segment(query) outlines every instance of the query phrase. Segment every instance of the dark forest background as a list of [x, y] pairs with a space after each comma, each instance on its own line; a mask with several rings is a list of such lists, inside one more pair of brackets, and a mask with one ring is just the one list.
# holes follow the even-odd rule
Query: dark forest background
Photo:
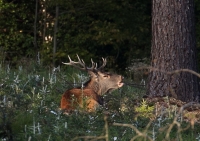
[[[48, 0], [2, 0], [0, 3], [0, 61], [3, 63], [10, 64], [14, 66], [18, 65], [31, 63], [33, 61], [38, 61], [43, 64], [48, 65], [57, 66], [64, 62], [68, 61], [67, 55], [74, 57], [76, 53], [87, 62], [92, 58], [100, 61], [102, 57], [108, 57], [108, 67], [113, 68], [123, 72], [126, 67], [130, 65], [132, 59], [150, 58], [151, 38], [151, 0], [77, 0], [58, 0], [54, 1]], [[196, 38], [198, 51], [200, 49], [200, 1], [195, 0], [196, 28]], [[198, 58], [200, 58], [200, 53], [198, 52]]]
[[[194, 108], [182, 101], [182, 97], [186, 98], [195, 96], [199, 93], [195, 83], [198, 81], [193, 81], [191, 75], [183, 75], [184, 72], [178, 71], [168, 77], [163, 77], [163, 71], [157, 71], [155, 77], [149, 77], [151, 81], [145, 81], [150, 69], [141, 69], [133, 72], [135, 68], [142, 66], [147, 66], [150, 64], [151, 50], [151, 17], [151, 0], [0, 0], [0, 139], [7, 141], [15, 141], [27, 140], [31, 141], [40, 140], [53, 140], [60, 141], [73, 139], [74, 140], [96, 140], [100, 139], [111, 140], [175, 140], [192, 141], [200, 139], [200, 132], [199, 119], [200, 115], [199, 106], [194, 104]], [[77, 70], [62, 64], [62, 62], [69, 62], [68, 55], [75, 61], [77, 61], [76, 53], [88, 64], [90, 64], [90, 57], [101, 65], [102, 57], [106, 57], [108, 61], [107, 64], [108, 71], [114, 71], [125, 76], [125, 85], [119, 90], [117, 90], [110, 94], [103, 96], [105, 104], [94, 113], [88, 113], [84, 111], [84, 107], [74, 111], [71, 115], [67, 115], [60, 108], [60, 100], [63, 93], [68, 89], [79, 86], [87, 80], [88, 76]], [[198, 60], [200, 60], [200, 0], [195, 0], [195, 17], [196, 31], [197, 53]], [[156, 101], [151, 101], [145, 100], [147, 95], [154, 96], [161, 96], [166, 91], [171, 93], [173, 98], [166, 96]], [[151, 66], [166, 71], [174, 71], [175, 66], [161, 67]], [[178, 94], [179, 100], [174, 100], [174, 94]], [[186, 68], [191, 68], [193, 63], [188, 63]], [[157, 65], [165, 59], [163, 56]], [[148, 83], [151, 89], [145, 87]], [[162, 51], [165, 46], [158, 48]], [[185, 67], [181, 65], [178, 69]], [[189, 0], [184, 4], [189, 4]], [[176, 57], [180, 60], [180, 55]], [[62, 68], [56, 67], [62, 65]]]

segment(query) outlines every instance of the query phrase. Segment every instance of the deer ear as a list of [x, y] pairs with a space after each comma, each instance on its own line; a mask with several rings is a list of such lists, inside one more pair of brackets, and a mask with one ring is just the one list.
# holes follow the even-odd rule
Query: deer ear
[[104, 74], [99, 71], [98, 73], [97, 71], [98, 75], [103, 76]]
[[89, 71], [88, 70], [88, 74], [92, 77], [97, 77], [97, 74], [95, 72]]

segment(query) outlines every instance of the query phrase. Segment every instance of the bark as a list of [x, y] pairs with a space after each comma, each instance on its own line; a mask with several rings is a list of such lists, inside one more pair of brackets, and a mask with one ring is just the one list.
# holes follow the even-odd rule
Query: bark
[[36, 0], [35, 7], [35, 14], [34, 27], [34, 42], [33, 40], [34, 44], [34, 46], [36, 53], [35, 51], [36, 57], [36, 61], [37, 59], [37, 53], [38, 49], [37, 44], [37, 22], [38, 8], [38, 0]]
[[57, 42], [57, 38], [56, 34], [57, 36], [58, 26], [58, 21], [59, 11], [59, 7], [60, 6], [56, 5], [56, 14], [55, 18], [54, 31], [54, 35], [53, 39], [54, 43], [53, 48], [53, 63], [55, 68], [55, 60], [56, 54]]
[[43, 45], [45, 42], [46, 31], [47, 25], [46, 26], [47, 23], [47, 12], [46, 11], [47, 9], [46, 4], [47, 6], [46, 1], [43, 1], [43, 6], [45, 7], [41, 10], [43, 11], [44, 9], [44, 12], [42, 12], [43, 16], [43, 34], [42, 32]]
[[161, 70], [161, 71], [155, 71], [152, 69], [149, 75], [149, 83], [147, 93], [149, 97], [164, 96], [171, 96], [187, 102], [192, 101], [199, 101], [199, 89], [198, 78], [194, 75], [190, 73], [186, 72], [181, 72], [174, 74], [167, 74], [162, 71], [170, 72], [175, 70], [182, 69], [188, 69], [192, 70], [197, 71], [196, 48], [195, 34], [194, 15], [194, 0], [153, 0], [152, 7], [152, 61], [151, 63], [152, 67]]

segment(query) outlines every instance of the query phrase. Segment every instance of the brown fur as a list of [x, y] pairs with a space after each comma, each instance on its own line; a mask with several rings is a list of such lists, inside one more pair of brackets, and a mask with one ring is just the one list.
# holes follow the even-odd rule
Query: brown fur
[[[92, 89], [79, 89], [76, 88], [68, 90], [63, 94], [61, 101], [61, 109], [72, 110], [77, 108], [78, 106], [82, 108], [85, 108], [89, 111], [95, 111], [99, 104], [103, 104], [101, 97], [95, 93]], [[84, 106], [85, 104], [85, 107]]]
[[[99, 105], [103, 105], [103, 101], [101, 97], [103, 94], [112, 92], [114, 90], [119, 88], [123, 86], [122, 82], [123, 78], [121, 75], [113, 74], [107, 72], [103, 72], [101, 69], [106, 65], [106, 59], [103, 59], [103, 65], [98, 69], [97, 70], [97, 65], [92, 60], [92, 67], [90, 68], [86, 67], [84, 61], [80, 59], [78, 55], [77, 56], [79, 61], [77, 62], [72, 61], [70, 57], [69, 58], [70, 62], [69, 63], [65, 63], [63, 64], [70, 65], [71, 65], [78, 68], [82, 70], [86, 70], [89, 73], [90, 77], [89, 81], [85, 83], [83, 88], [75, 88], [67, 90], [62, 96], [61, 103], [61, 109], [68, 111], [70, 111], [76, 109], [77, 107], [86, 108], [87, 111], [95, 111], [96, 109]], [[80, 66], [76, 65], [79, 64]], [[82, 66], [82, 68], [79, 67]]]

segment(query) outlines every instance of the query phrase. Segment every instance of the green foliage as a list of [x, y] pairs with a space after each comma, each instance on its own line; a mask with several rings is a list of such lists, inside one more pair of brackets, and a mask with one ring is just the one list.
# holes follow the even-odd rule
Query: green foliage
[[[51, 37], [53, 40], [54, 30], [55, 6], [58, 5], [59, 9], [58, 30], [57, 35], [57, 47], [55, 59], [58, 65], [64, 60], [66, 60], [69, 53], [72, 56], [78, 53], [87, 62], [91, 58], [98, 59], [101, 57], [107, 57], [110, 61], [109, 66], [113, 68], [118, 67], [118, 70], [124, 70], [131, 61], [131, 59], [149, 57], [150, 56], [151, 36], [151, 1], [139, 0], [132, 1], [132, 0], [119, 1], [111, 0], [106, 1], [102, 0], [95, 1], [87, 0], [81, 0], [67, 1], [63, 0], [49, 1], [39, 1], [38, 6], [37, 24], [36, 26], [37, 44], [38, 48], [34, 48], [33, 42], [34, 34], [34, 27], [33, 29], [35, 14], [35, 7], [36, 1], [32, 0], [28, 1], [24, 0], [12, 2], [2, 0], [0, 3], [0, 29], [1, 33], [0, 38], [0, 59], [4, 61], [8, 61], [12, 63], [12, 65], [16, 65], [21, 58], [26, 57], [33, 59], [35, 59], [39, 51], [41, 57], [41, 61], [44, 63], [52, 64], [53, 56], [53, 44], [52, 40], [47, 42], [45, 41], [45, 37]], [[195, 0], [196, 28], [197, 46], [199, 51], [200, 46], [199, 39], [200, 38], [199, 17], [200, 1]], [[41, 11], [46, 10], [46, 14]]]
[[153, 115], [154, 106], [149, 106], [145, 100], [143, 99], [139, 107], [136, 107], [135, 110], [137, 112], [139, 112], [139, 115], [147, 118], [149, 117], [150, 119]]
[[[94, 140], [98, 137], [107, 138], [105, 135], [108, 133], [108, 140], [130, 140], [134, 138], [138, 140], [146, 139], [146, 137], [137, 136], [138, 134], [136, 131], [138, 130], [151, 138], [157, 138], [157, 140], [162, 140], [165, 138], [169, 128], [173, 121], [173, 117], [165, 118], [167, 117], [157, 117], [152, 121], [150, 120], [152, 107], [147, 105], [146, 101], [139, 102], [141, 105], [135, 109], [135, 105], [141, 100], [145, 92], [144, 90], [139, 89], [128, 86], [124, 86], [119, 90], [114, 91], [112, 94], [108, 94], [104, 96], [105, 105], [93, 113], [88, 113], [83, 110], [78, 110], [69, 115], [64, 114], [59, 108], [61, 95], [66, 89], [71, 88], [75, 86], [74, 82], [78, 85], [87, 80], [88, 76], [79, 72], [78, 70], [71, 68], [51, 68], [40, 65], [33, 62], [26, 66], [20, 66], [17, 68], [12, 68], [8, 65], [6, 66], [0, 65], [0, 106], [1, 111], [0, 114], [0, 139], [9, 140], [13, 137], [13, 140], [55, 140], [59, 141], [64, 140], [83, 140], [89, 137]], [[170, 131], [170, 139], [180, 139], [181, 136], [183, 140], [195, 140], [198, 136], [199, 127], [196, 123], [192, 129], [192, 130], [187, 122], [176, 121], [181, 123], [181, 128], [186, 130], [180, 132], [179, 127], [175, 126]], [[115, 126], [117, 122], [121, 126]]]
[[[102, 57], [107, 57], [111, 60], [110, 66], [123, 70], [125, 66], [133, 56], [136, 58], [141, 57], [141, 51], [143, 56], [149, 56], [150, 50], [147, 50], [144, 55], [144, 48], [150, 48], [150, 1], [132, 1], [128, 0], [124, 1], [116, 1], [112, 0], [106, 1], [101, 0], [97, 1], [86, 0], [64, 1], [66, 0], [48, 1], [39, 1], [38, 5], [37, 26], [36, 24], [37, 44], [38, 48], [34, 48], [33, 42], [34, 30], [33, 28], [35, 15], [35, 0], [27, 1], [23, 0], [10, 3], [6, 1], [2, 1], [0, 5], [1, 12], [0, 21], [0, 30], [2, 31], [0, 37], [0, 45], [3, 49], [1, 51], [5, 57], [4, 59], [13, 62], [13, 64], [23, 57], [30, 57], [35, 59], [38, 51], [40, 54], [43, 63], [52, 63], [53, 57], [53, 42], [46, 40], [47, 36], [53, 38], [54, 32], [55, 5], [59, 5], [59, 12], [56, 55], [55, 59], [58, 65], [64, 60], [66, 60], [68, 53], [72, 56], [78, 53], [84, 60], [89, 61], [90, 58], [99, 59]], [[47, 14], [43, 13], [44, 8]]]
[[[139, 17], [135, 18], [131, 18], [140, 13], [140, 15], [144, 13], [149, 9], [145, 7], [149, 4], [148, 3], [144, 3], [129, 1], [111, 1], [113, 0], [105, 1], [87, 1], [87, 0], [83, 3], [79, 1], [74, 1], [70, 3], [66, 3], [60, 7], [61, 11], [60, 13], [65, 13], [60, 15], [60, 26], [65, 28], [61, 30], [58, 36], [59, 40], [64, 41], [64, 46], [60, 47], [60, 51], [66, 50], [65, 52], [69, 54], [74, 54], [80, 52], [82, 56], [87, 56], [86, 60], [91, 57], [96, 58], [103, 56], [104, 57], [109, 57], [113, 62], [112, 66], [118, 62], [121, 69], [126, 66], [121, 66], [127, 63], [125, 60], [127, 60], [133, 56], [137, 55], [134, 48], [142, 49], [138, 46], [144, 46], [148, 48], [150, 44], [147, 40], [140, 38], [138, 33], [145, 35], [149, 32], [150, 23], [147, 22], [148, 16], [141, 18]], [[64, 10], [67, 9], [68, 11]]]
[[22, 3], [12, 3], [1, 1], [0, 6], [1, 11], [0, 12], [1, 16], [0, 17], [0, 32], [1, 30], [0, 41], [1, 53], [4, 53], [4, 58], [0, 58], [2, 62], [2, 59], [10, 61], [13, 63], [15, 63], [24, 56], [29, 57], [33, 57], [33, 48], [29, 47], [32, 46], [33, 38], [31, 34], [33, 32], [32, 29], [33, 16], [31, 13], [32, 8], [27, 7], [32, 4], [31, 1], [28, 3], [20, 4]]

